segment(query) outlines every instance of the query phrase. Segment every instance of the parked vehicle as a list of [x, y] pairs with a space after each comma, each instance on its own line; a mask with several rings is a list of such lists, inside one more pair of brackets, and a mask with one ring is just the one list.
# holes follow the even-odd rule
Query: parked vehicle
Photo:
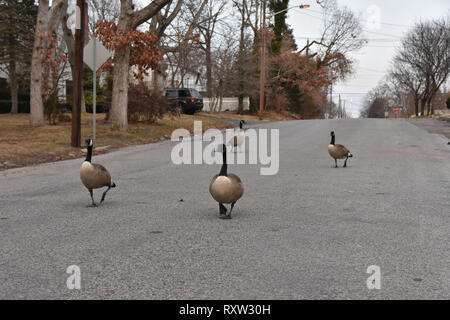
[[198, 111], [202, 110], [203, 106], [203, 98], [197, 90], [189, 88], [165, 88], [165, 94], [166, 98], [170, 100], [174, 100], [178, 101], [183, 112], [187, 114], [193, 114]]

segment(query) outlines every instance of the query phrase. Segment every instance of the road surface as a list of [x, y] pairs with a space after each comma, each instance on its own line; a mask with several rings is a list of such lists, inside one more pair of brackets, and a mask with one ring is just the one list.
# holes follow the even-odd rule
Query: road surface
[[[220, 165], [174, 165], [169, 158], [174, 143], [169, 141], [132, 147], [93, 158], [109, 169], [117, 186], [108, 193], [105, 203], [97, 208], [87, 208], [91, 198], [79, 180], [79, 169], [83, 159], [72, 160], [0, 172], [0, 299], [303, 299], [393, 299], [450, 298], [450, 147], [442, 136], [430, 133], [404, 120], [349, 119], [264, 123], [265, 127], [280, 129], [280, 170], [276, 176], [261, 176], [258, 165], [231, 165], [228, 170], [239, 175], [245, 184], [244, 196], [235, 206], [233, 220], [218, 219], [218, 206], [208, 192], [210, 180], [220, 169]], [[346, 168], [336, 168], [327, 151], [330, 130], [336, 131], [336, 142], [345, 144], [354, 155]], [[81, 290], [68, 290], [66, 268], [75, 264], [81, 269]], [[368, 290], [368, 266], [380, 266], [382, 288]], [[95, 194], [97, 201], [101, 194], [98, 190]]]

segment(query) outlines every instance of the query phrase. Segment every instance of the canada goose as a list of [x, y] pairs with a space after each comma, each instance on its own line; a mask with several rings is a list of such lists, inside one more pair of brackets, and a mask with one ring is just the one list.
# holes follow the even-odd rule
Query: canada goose
[[229, 140], [228, 145], [232, 145], [232, 149], [238, 147], [239, 147], [240, 150], [240, 147], [245, 140], [245, 133], [243, 129], [243, 125], [245, 122], [244, 120], [240, 120], [239, 124], [240, 128], [239, 133]]
[[335, 167], [337, 167], [337, 159], [344, 159], [345, 157], [345, 161], [343, 167], [346, 167], [346, 164], [349, 157], [353, 157], [353, 156], [348, 149], [344, 146], [340, 144], [335, 144], [335, 135], [334, 131], [331, 131], [330, 136], [331, 134], [331, 141], [329, 145], [328, 146], [328, 151], [331, 157], [334, 158], [335, 162]]
[[[225, 144], [222, 144], [223, 164], [219, 174], [214, 176], [210, 184], [209, 190], [212, 196], [219, 204], [220, 218], [225, 219], [231, 219], [231, 213], [236, 202], [238, 200], [243, 196], [244, 188], [240, 178], [236, 175], [231, 173], [227, 173], [226, 151], [227, 151]], [[227, 210], [223, 203], [231, 203], [231, 207], [230, 211], [228, 215], [226, 214]]]
[[93, 207], [97, 206], [94, 200], [93, 195], [93, 189], [108, 187], [106, 191], [103, 194], [101, 199], [100, 204], [104, 201], [106, 194], [110, 189], [116, 187], [115, 183], [111, 183], [111, 177], [108, 171], [103, 166], [99, 164], [95, 164], [91, 163], [93, 143], [92, 139], [86, 139], [87, 152], [87, 156], [81, 167], [80, 172], [80, 177], [83, 184], [88, 189], [91, 196], [92, 202]]

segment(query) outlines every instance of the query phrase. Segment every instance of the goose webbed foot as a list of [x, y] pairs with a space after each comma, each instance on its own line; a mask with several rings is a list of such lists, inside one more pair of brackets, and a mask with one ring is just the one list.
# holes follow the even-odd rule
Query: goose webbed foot
[[231, 216], [228, 214], [222, 214], [224, 215], [220, 215], [220, 219], [231, 219]]

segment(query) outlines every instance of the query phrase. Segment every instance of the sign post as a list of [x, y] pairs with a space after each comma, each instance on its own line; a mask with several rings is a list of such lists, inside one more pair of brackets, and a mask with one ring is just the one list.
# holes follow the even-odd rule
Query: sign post
[[393, 110], [395, 114], [395, 118], [398, 118], [398, 114], [399, 108], [398, 106], [394, 106]]
[[96, 81], [97, 69], [103, 65], [111, 56], [111, 53], [100, 43], [98, 43], [97, 39], [93, 36], [85, 48], [84, 53], [84, 61], [89, 67], [93, 72], [93, 134], [92, 139], [95, 143], [96, 135]]

